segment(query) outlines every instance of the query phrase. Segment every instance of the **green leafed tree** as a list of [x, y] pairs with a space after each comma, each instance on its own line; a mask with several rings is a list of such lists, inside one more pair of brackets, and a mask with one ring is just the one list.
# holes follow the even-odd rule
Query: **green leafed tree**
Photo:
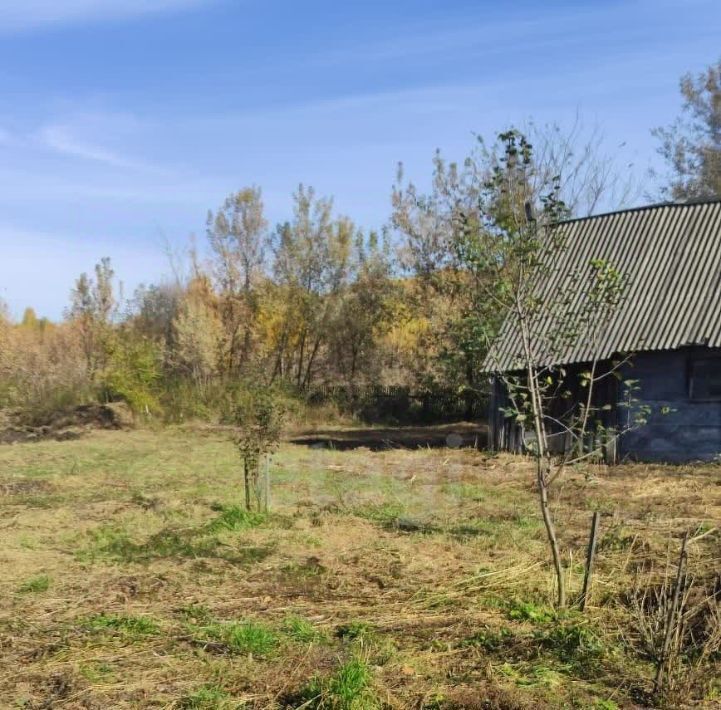
[[[561, 177], [554, 179], [536, 203], [532, 186], [536, 165], [532, 145], [522, 133], [512, 130], [499, 135], [505, 149], [479, 198], [481, 220], [462, 218], [458, 246], [464, 261], [485, 277], [479, 282], [479, 290], [503, 319], [500, 338], [489, 338], [485, 369], [494, 372], [505, 403], [501, 410], [519, 430], [526, 451], [535, 461], [535, 485], [555, 571], [558, 606], [567, 605], [566, 579], [556, 518], [552, 506], [552, 494], [564, 471], [570, 466], [593, 457], [599, 458], [627, 429], [642, 425], [646, 413], [633, 399], [630, 382], [625, 389], [629, 413], [629, 423], [620, 426], [604, 414], [618, 402], [598, 396], [600, 383], [610, 377], [620, 377], [628, 358], [617, 358], [610, 362], [600, 359], [601, 345], [624, 297], [625, 279], [618, 269], [600, 256], [594, 256], [577, 268], [564, 267], [563, 254], [574, 246], [567, 244], [560, 223], [569, 213], [561, 195]], [[590, 354], [582, 369], [564, 366], [569, 355], [581, 342]]]
[[652, 132], [660, 142], [658, 150], [669, 170], [661, 189], [664, 196], [679, 200], [711, 198], [721, 196], [721, 60], [697, 74], [686, 73], [680, 80], [680, 90], [683, 102], [681, 115], [668, 127], [657, 128]]
[[[434, 377], [461, 389], [474, 390], [485, 386], [478, 374], [486, 352], [488, 339], [500, 326], [501, 316], [486, 294], [489, 279], [495, 280], [498, 275], [468, 256], [468, 235], [486, 229], [489, 216], [485, 213], [488, 188], [507, 167], [504, 163], [508, 147], [503, 137], [489, 144], [480, 139], [462, 163], [448, 162], [439, 152], [434, 156], [431, 190], [421, 190], [400, 171], [393, 192], [392, 224], [402, 241], [401, 261], [406, 270], [415, 277], [416, 290], [415, 309], [425, 314], [432, 326], [433, 340], [430, 346], [440, 367]], [[595, 130], [587, 131], [579, 121], [566, 131], [556, 125], [540, 126], [531, 125], [524, 133], [524, 144], [515, 146], [532, 164], [524, 174], [523, 199], [540, 209], [542, 197], [557, 190], [567, 216], [583, 216], [592, 213], [603, 205], [617, 208], [632, 200], [636, 193], [634, 179], [623, 177], [617, 168], [615, 156], [605, 151], [603, 137]], [[495, 197], [494, 218], [499, 225], [509, 218], [509, 194], [500, 194]]]

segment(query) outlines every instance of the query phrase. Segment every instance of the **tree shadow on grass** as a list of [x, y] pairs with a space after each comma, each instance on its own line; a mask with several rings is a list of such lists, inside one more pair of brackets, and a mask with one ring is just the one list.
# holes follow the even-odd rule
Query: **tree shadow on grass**
[[488, 434], [486, 425], [463, 423], [454, 424], [419, 427], [375, 428], [339, 430], [324, 430], [300, 434], [290, 439], [290, 443], [321, 449], [347, 450], [365, 448], [375, 451], [394, 449], [441, 448], [486, 448]]
[[[126, 563], [133, 562], [145, 563], [164, 558], [184, 558], [188, 559], [211, 558], [222, 559], [235, 564], [249, 564], [261, 561], [269, 556], [276, 549], [274, 544], [262, 545], [236, 546], [221, 541], [215, 533], [220, 529], [231, 529], [226, 526], [221, 528], [213, 523], [196, 528], [165, 528], [150, 536], [144, 542], [136, 542], [125, 530], [109, 527], [103, 527], [91, 533], [92, 541], [88, 548], [80, 553], [81, 558], [93, 560], [100, 558], [111, 559]], [[223, 515], [217, 520], [224, 520]]]

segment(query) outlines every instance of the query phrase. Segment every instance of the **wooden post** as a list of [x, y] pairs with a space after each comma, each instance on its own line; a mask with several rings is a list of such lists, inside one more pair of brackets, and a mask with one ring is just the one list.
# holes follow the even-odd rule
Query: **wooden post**
[[580, 610], [584, 612], [590, 586], [593, 570], [598, 531], [598, 526], [600, 518], [600, 513], [596, 510], [593, 514], [591, 530], [587, 553], [583, 588], [580, 600]]

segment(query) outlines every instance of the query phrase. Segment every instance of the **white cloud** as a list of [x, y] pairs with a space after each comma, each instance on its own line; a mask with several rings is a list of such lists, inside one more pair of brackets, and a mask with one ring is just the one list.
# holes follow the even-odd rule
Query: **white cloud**
[[62, 125], [48, 125], [40, 130], [38, 137], [43, 146], [61, 154], [71, 157], [103, 164], [111, 167], [162, 174], [167, 174], [169, 171], [141, 160], [136, 159], [85, 140], [74, 135], [71, 129]]
[[0, 32], [12, 31], [59, 24], [113, 20], [185, 9], [205, 4], [214, 0], [0, 0]]

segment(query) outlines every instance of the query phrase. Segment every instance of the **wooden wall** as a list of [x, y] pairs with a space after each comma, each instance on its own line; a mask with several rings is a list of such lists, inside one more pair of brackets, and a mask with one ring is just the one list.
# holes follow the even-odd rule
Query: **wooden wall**
[[[620, 443], [620, 457], [646, 461], [684, 462], [698, 460], [711, 460], [721, 454], [721, 401], [696, 402], [689, 399], [688, 381], [689, 358], [696, 354], [704, 356], [721, 355], [721, 350], [699, 349], [641, 353], [634, 356], [633, 364], [626, 373], [628, 377], [639, 380], [639, 400], [653, 408], [647, 425], [625, 435]], [[665, 406], [672, 410], [667, 415], [660, 412]]]
[[[721, 349], [689, 348], [680, 350], [638, 353], [624, 373], [624, 377], [639, 381], [640, 391], [635, 395], [639, 402], [652, 408], [647, 424], [624, 434], [612, 452], [607, 452], [607, 459], [621, 461], [625, 459], [654, 462], [679, 462], [721, 460], [721, 401], [692, 401], [689, 396], [689, 359], [695, 357], [719, 357], [718, 363], [721, 369]], [[489, 444], [492, 449], [519, 452], [523, 450], [524, 431], [500, 414], [497, 409], [507, 403], [502, 385], [496, 381], [493, 386], [489, 411]], [[615, 392], [600, 393], [605, 401], [616, 396]], [[625, 418], [627, 409], [619, 408], [614, 415]]]

